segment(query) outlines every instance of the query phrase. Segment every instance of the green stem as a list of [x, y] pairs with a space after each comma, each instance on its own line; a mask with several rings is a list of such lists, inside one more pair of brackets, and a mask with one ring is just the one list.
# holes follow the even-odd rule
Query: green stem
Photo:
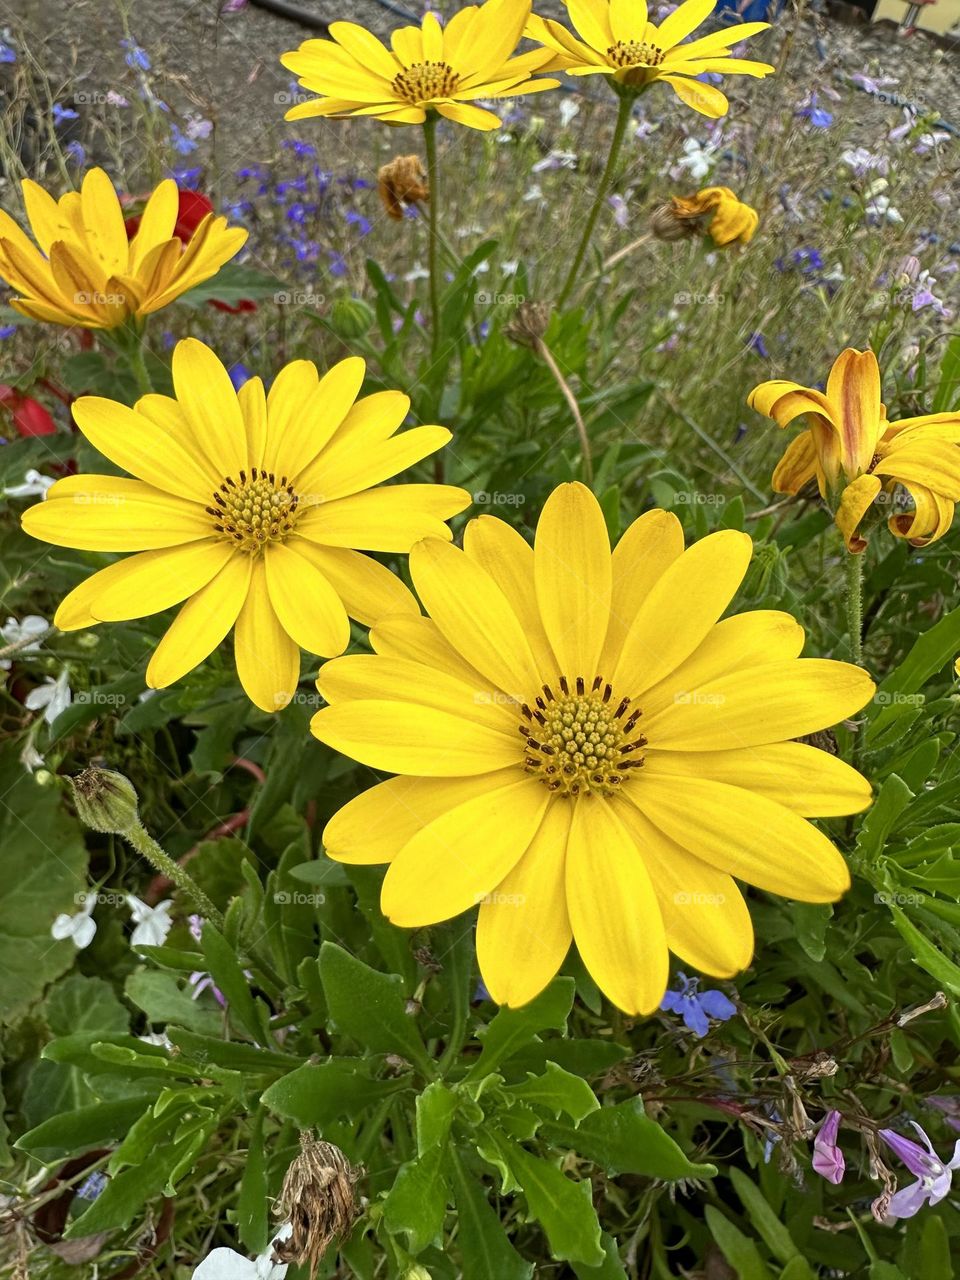
[[846, 613], [852, 661], [859, 666], [863, 664], [863, 646], [862, 641], [863, 619], [863, 553], [857, 554], [848, 553], [846, 567]]
[[440, 301], [438, 257], [439, 234], [438, 225], [439, 193], [439, 170], [436, 141], [437, 114], [429, 110], [424, 123], [424, 132], [429, 193], [428, 236], [428, 260], [431, 321], [431, 352], [434, 362], [437, 358], [440, 337]]
[[558, 307], [563, 305], [576, 283], [600, 213], [612, 183], [627, 125], [631, 115], [635, 96], [628, 92], [621, 92], [618, 113], [606, 165], [597, 188], [595, 198], [584, 228], [584, 232], [557, 302]]
[[128, 349], [128, 363], [137, 385], [138, 390], [141, 395], [147, 395], [153, 393], [153, 387], [145, 361], [141, 336], [137, 335], [136, 340], [131, 342]]
[[139, 822], [122, 834], [134, 850], [148, 860], [158, 872], [165, 876], [191, 898], [199, 913], [219, 931], [223, 932], [224, 922], [223, 915], [187, 872], [173, 859], [168, 855]]

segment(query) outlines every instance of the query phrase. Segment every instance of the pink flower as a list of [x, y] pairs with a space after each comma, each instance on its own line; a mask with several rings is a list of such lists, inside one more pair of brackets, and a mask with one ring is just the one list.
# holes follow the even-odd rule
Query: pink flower
[[830, 1110], [821, 1125], [815, 1138], [812, 1161], [813, 1169], [821, 1176], [834, 1185], [841, 1183], [845, 1173], [845, 1157], [836, 1143], [841, 1115], [838, 1110]]

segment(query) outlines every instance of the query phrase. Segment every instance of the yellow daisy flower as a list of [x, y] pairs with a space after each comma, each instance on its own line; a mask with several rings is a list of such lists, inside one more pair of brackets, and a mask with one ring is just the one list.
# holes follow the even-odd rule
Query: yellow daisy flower
[[746, 244], [754, 237], [759, 221], [758, 215], [752, 207], [739, 200], [733, 191], [724, 187], [709, 187], [687, 197], [672, 196], [669, 202], [655, 210], [650, 222], [655, 237], [665, 240], [676, 240], [691, 237], [705, 232], [717, 247], [725, 247], [732, 244]]
[[658, 1007], [668, 978], [668, 950], [708, 974], [727, 978], [748, 965], [754, 949], [750, 916], [733, 876], [775, 894], [812, 902], [835, 901], [850, 885], [846, 863], [831, 841], [805, 819], [858, 812], [870, 804], [870, 784], [842, 760], [793, 740], [849, 717], [869, 701], [875, 686], [863, 670], [842, 662], [800, 658], [804, 630], [784, 612], [757, 611], [721, 620], [746, 571], [753, 547], [747, 534], [721, 530], [685, 550], [680, 523], [664, 510], [648, 511], [630, 526], [612, 553], [599, 503], [581, 483], [560, 485], [544, 506], [533, 549], [506, 523], [487, 515], [468, 523], [462, 550], [432, 537], [410, 551], [410, 572], [428, 615], [384, 619], [370, 632], [375, 655], [347, 656], [323, 665], [317, 685], [330, 705], [315, 715], [311, 730], [320, 740], [374, 769], [398, 774], [353, 799], [331, 819], [322, 838], [329, 857], [350, 864], [390, 863], [382, 888], [381, 909], [397, 926], [424, 927], [478, 906], [477, 949], [483, 979], [496, 1001], [516, 1007], [532, 999], [557, 973], [573, 939], [589, 972], [609, 998], [627, 1013], [647, 1013]]
[[185, 246], [174, 232], [179, 210], [179, 192], [173, 179], [162, 181], [149, 198], [135, 236], [128, 240], [122, 208], [113, 184], [101, 168], [87, 171], [80, 192], [73, 191], [56, 200], [29, 178], [22, 185], [25, 208], [36, 246], [8, 214], [0, 210], [0, 277], [21, 295], [10, 302], [13, 307], [34, 320], [95, 329], [113, 329], [133, 318], [140, 319], [164, 307], [191, 288], [215, 275], [242, 248], [248, 233], [240, 227], [228, 227], [224, 216], [207, 215]]
[[790, 443], [773, 473], [772, 484], [776, 493], [794, 494], [815, 477], [822, 497], [830, 504], [849, 551], [859, 553], [868, 545], [860, 527], [875, 501], [894, 501], [898, 485], [908, 492], [914, 509], [896, 512], [888, 518], [889, 531], [919, 547], [941, 538], [951, 528], [955, 505], [960, 495], [960, 412], [946, 412], [888, 422], [882, 396], [880, 369], [874, 352], [848, 348], [837, 358], [829, 374], [825, 392], [785, 380], [768, 381], [757, 386], [748, 397], [748, 404], [783, 427], [803, 415], [809, 426]]
[[133, 478], [98, 475], [70, 476], [51, 486], [46, 500], [23, 513], [23, 528], [32, 536], [55, 545], [91, 551], [139, 553], [97, 572], [67, 595], [53, 620], [64, 631], [150, 615], [185, 601], [148, 663], [147, 684], [154, 689], [168, 686], [203, 661], [233, 628], [237, 672], [248, 697], [265, 712], [287, 705], [300, 677], [300, 648], [326, 657], [344, 652], [350, 637], [348, 614], [368, 625], [387, 614], [419, 615], [415, 599], [393, 573], [360, 551], [404, 553], [420, 538], [450, 539], [445, 520], [469, 506], [470, 495], [460, 488], [430, 484], [381, 484], [448, 443], [452, 433], [440, 426], [421, 426], [396, 434], [409, 409], [409, 397], [392, 390], [357, 399], [365, 372], [364, 360], [351, 356], [322, 376], [307, 359], [285, 365], [266, 396], [260, 378], [249, 379], [237, 393], [215, 352], [196, 339], [184, 339], [174, 350], [172, 369], [176, 397], [146, 394], [131, 408], [107, 399], [83, 396], [72, 405], [77, 425], [92, 445]]
[[770, 64], [734, 58], [729, 47], [769, 27], [764, 21], [738, 24], [687, 43], [681, 43], [711, 15], [717, 0], [686, 0], [657, 27], [648, 20], [645, 0], [563, 0], [579, 39], [558, 22], [531, 14], [525, 34], [549, 48], [555, 56], [540, 69], [546, 71], [562, 70], [572, 75], [606, 74], [625, 90], [641, 91], [657, 80], [667, 82], [684, 103], [707, 117], [718, 118], [727, 113], [729, 102], [718, 88], [695, 79], [705, 72], [763, 77], [776, 70]]
[[362, 26], [342, 21], [330, 24], [330, 40], [312, 39], [280, 58], [283, 65], [299, 77], [300, 86], [322, 97], [292, 107], [284, 118], [294, 120], [319, 116], [370, 116], [394, 124], [423, 124], [429, 110], [474, 129], [493, 130], [502, 124], [497, 114], [473, 104], [476, 99], [509, 97], [557, 87], [557, 80], [529, 79], [551, 57], [549, 50], [537, 49], [513, 57], [530, 11], [530, 0], [489, 0], [480, 6], [470, 5], [460, 10], [442, 27], [433, 11], [425, 13], [420, 27], [403, 27], [392, 33], [390, 50]]

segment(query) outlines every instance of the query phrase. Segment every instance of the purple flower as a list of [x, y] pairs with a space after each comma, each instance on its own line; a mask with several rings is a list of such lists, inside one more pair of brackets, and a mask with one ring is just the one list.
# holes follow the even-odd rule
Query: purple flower
[[5, 340], [13, 336], [17, 332], [18, 326], [15, 324], [0, 326], [0, 340]]
[[292, 150], [299, 157], [316, 157], [316, 149], [313, 145], [298, 139], [286, 139], [280, 143], [283, 148]]
[[191, 138], [187, 136], [180, 130], [176, 124], [171, 124], [171, 142], [176, 152], [181, 155], [188, 155], [197, 149], [197, 143]]
[[345, 220], [348, 224], [356, 226], [360, 236], [365, 236], [371, 232], [371, 224], [367, 218], [358, 211], [354, 210], [348, 210], [345, 215]]
[[128, 67], [146, 72], [152, 68], [148, 53], [132, 39], [126, 38], [119, 43], [125, 51], [125, 61]]
[[0, 41], [0, 63], [10, 64], [17, 62], [17, 55], [15, 50], [7, 43]]
[[229, 367], [228, 373], [235, 390], [239, 390], [253, 375], [251, 370], [241, 362], [237, 362]]
[[211, 975], [202, 971], [195, 971], [190, 974], [188, 981], [193, 990], [192, 1000], [196, 1000], [204, 991], [209, 990], [219, 1005], [224, 1009], [228, 1006], [226, 1000], [221, 991], [215, 984]]
[[89, 1175], [77, 1189], [76, 1196], [82, 1199], [92, 1201], [96, 1200], [106, 1187], [108, 1182], [107, 1176], [98, 1170]]
[[618, 227], [622, 229], [627, 227], [629, 220], [629, 211], [627, 203], [622, 196], [618, 194], [614, 194], [608, 197], [607, 203], [613, 211], [614, 219]]
[[916, 1177], [916, 1182], [895, 1192], [886, 1210], [886, 1216], [895, 1219], [913, 1217], [925, 1204], [936, 1205], [950, 1193], [953, 1171], [960, 1167], [960, 1140], [956, 1143], [952, 1159], [946, 1165], [938, 1157], [928, 1136], [918, 1123], [910, 1122], [924, 1143], [924, 1147], [890, 1129], [881, 1129], [878, 1135]]
[[817, 93], [812, 93], [806, 102], [795, 113], [798, 118], [805, 118], [813, 127], [823, 129], [829, 128], [833, 121], [833, 114], [817, 106]]
[[756, 352], [760, 357], [765, 359], [769, 357], [769, 352], [762, 334], [757, 331], [751, 334], [747, 344], [748, 349]]
[[75, 120], [79, 118], [78, 114], [75, 110], [65, 107], [58, 103], [53, 103], [51, 111], [54, 126], [56, 127], [67, 121]]
[[927, 1103], [941, 1111], [951, 1128], [960, 1133], [960, 1096], [954, 1095], [928, 1097]]
[[845, 1157], [836, 1143], [841, 1116], [838, 1110], [830, 1110], [821, 1124], [814, 1142], [812, 1165], [814, 1170], [828, 1181], [836, 1185], [842, 1181], [845, 1171]]
[[667, 990], [661, 1002], [660, 1009], [671, 1011], [681, 1016], [688, 1029], [701, 1038], [709, 1032], [709, 1018], [724, 1021], [736, 1015], [736, 1007], [721, 991], [714, 989], [699, 992], [699, 980], [687, 978], [685, 974], [678, 971], [679, 990]]
[[84, 166], [86, 159], [86, 155], [85, 150], [80, 142], [76, 141], [71, 141], [65, 148], [65, 154], [79, 166]]

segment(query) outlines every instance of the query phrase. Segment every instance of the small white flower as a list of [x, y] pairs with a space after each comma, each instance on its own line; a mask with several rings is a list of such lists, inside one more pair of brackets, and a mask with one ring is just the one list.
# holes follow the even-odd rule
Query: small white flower
[[676, 168], [688, 171], [692, 179], [699, 181], [707, 176], [711, 171], [716, 163], [719, 151], [719, 145], [712, 141], [702, 144], [694, 138], [687, 138], [683, 144], [684, 155], [677, 161]]
[[28, 469], [25, 475], [24, 483], [4, 488], [3, 492], [5, 496], [17, 498], [38, 497], [45, 499], [49, 488], [55, 483], [55, 479], [44, 475], [33, 469]]
[[530, 202], [542, 200], [543, 196], [542, 188], [539, 184], [534, 183], [527, 190], [523, 197], [524, 202]]
[[55, 680], [51, 677], [47, 677], [44, 684], [37, 686], [28, 692], [24, 700], [24, 706], [31, 711], [44, 710], [44, 720], [51, 725], [61, 713], [71, 705], [72, 694], [69, 684], [69, 674], [67, 668], [63, 668], [60, 674]]
[[414, 263], [413, 268], [403, 276], [404, 281], [409, 282], [413, 282], [429, 278], [429, 271], [419, 261]]
[[[8, 617], [6, 622], [0, 629], [0, 635], [5, 645], [17, 644], [22, 646], [19, 652], [28, 653], [39, 651], [41, 644], [40, 638], [49, 628], [48, 620], [39, 615], [26, 615], [20, 623], [14, 617]], [[11, 667], [11, 659], [0, 660], [0, 668], [7, 670]]]
[[137, 1039], [147, 1044], [155, 1046], [162, 1047], [167, 1050], [172, 1050], [173, 1046], [165, 1032], [155, 1032], [140, 1036]]
[[537, 173], [548, 170], [563, 169], [575, 169], [577, 162], [577, 153], [568, 151], [552, 150], [545, 157], [533, 165], [531, 171]]
[[173, 922], [170, 917], [170, 911], [173, 904], [171, 900], [164, 900], [154, 908], [132, 895], [126, 895], [126, 901], [131, 911], [134, 927], [130, 940], [131, 946], [162, 946], [172, 927]]
[[562, 127], [565, 129], [578, 114], [580, 110], [580, 105], [573, 97], [563, 97], [560, 102], [559, 113]]
[[78, 950], [86, 948], [92, 942], [97, 930], [96, 922], [91, 918], [96, 901], [96, 894], [87, 893], [82, 896], [81, 910], [73, 915], [62, 913], [57, 915], [51, 927], [51, 936], [57, 940], [71, 939]]
[[273, 1262], [274, 1243], [291, 1238], [293, 1229], [291, 1223], [285, 1223], [279, 1230], [264, 1252], [252, 1261], [230, 1248], [217, 1248], [203, 1260], [194, 1271], [192, 1280], [284, 1280], [289, 1264]]
[[20, 754], [20, 762], [28, 773], [32, 773], [36, 770], [44, 767], [45, 763], [45, 759], [31, 742], [27, 741]]

